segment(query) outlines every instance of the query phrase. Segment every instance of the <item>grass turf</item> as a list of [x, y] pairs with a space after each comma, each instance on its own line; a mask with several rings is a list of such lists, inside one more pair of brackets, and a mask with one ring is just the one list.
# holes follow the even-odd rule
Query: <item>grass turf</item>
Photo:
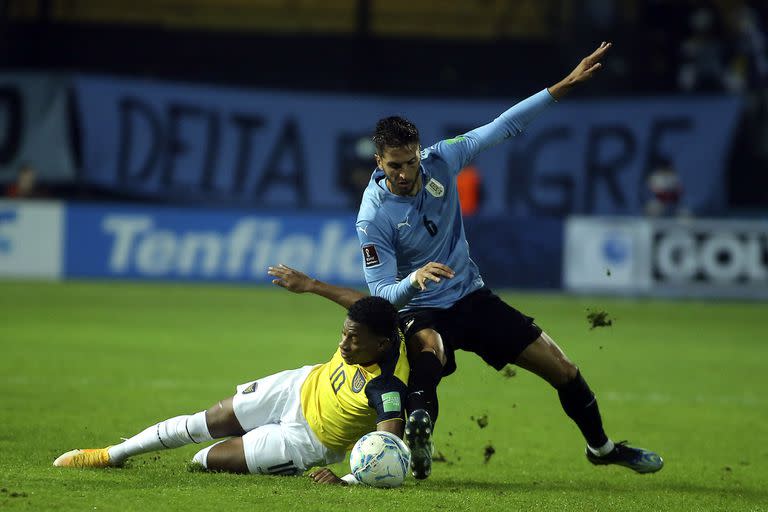
[[[76, 471], [51, 467], [54, 457], [71, 448], [111, 445], [162, 419], [201, 410], [232, 393], [236, 384], [286, 369], [326, 360], [334, 350], [343, 317], [342, 309], [318, 297], [298, 296], [277, 289], [89, 282], [49, 283], [0, 281], [0, 406], [0, 508], [27, 510], [487, 510], [768, 510], [768, 437], [765, 363], [768, 359], [768, 309], [764, 303], [679, 302], [510, 294], [504, 298], [538, 320], [579, 366], [598, 396], [609, 435], [659, 451], [667, 465], [658, 475], [637, 475], [621, 467], [593, 467], [585, 460], [580, 433], [562, 412], [555, 393], [543, 381], [523, 371], [498, 374], [472, 354], [459, 354], [459, 371], [441, 383], [441, 413], [435, 443], [445, 461], [434, 463], [432, 478], [419, 483], [410, 478], [402, 488], [391, 490], [319, 486], [304, 478], [268, 477], [189, 472], [186, 463], [198, 448], [193, 446], [136, 457], [123, 469]], [[590, 330], [586, 309], [607, 311], [614, 325]], [[335, 468], [343, 474], [349, 468], [342, 463]], [[487, 446], [496, 451], [486, 462]]]

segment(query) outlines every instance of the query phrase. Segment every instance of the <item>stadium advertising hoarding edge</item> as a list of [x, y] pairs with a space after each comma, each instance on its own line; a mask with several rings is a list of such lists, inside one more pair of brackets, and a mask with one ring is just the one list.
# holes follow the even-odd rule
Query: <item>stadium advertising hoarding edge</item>
[[[0, 201], [0, 278], [82, 278], [249, 283], [268, 283], [267, 266], [284, 262], [326, 281], [346, 286], [364, 286], [360, 249], [351, 215], [255, 214], [241, 210], [205, 210], [118, 205], [68, 204], [50, 201]], [[560, 288], [581, 293], [605, 293], [689, 297], [768, 298], [768, 221], [689, 219], [685, 220], [573, 217], [564, 224], [554, 219], [534, 222], [467, 219], [467, 229], [473, 257], [480, 265], [486, 282], [493, 287]]]
[[62, 277], [62, 271], [64, 204], [56, 202], [34, 202], [7, 200], [0, 200], [0, 277], [56, 279]]
[[705, 297], [722, 297], [764, 299], [768, 298], [768, 221], [692, 219], [616, 219], [573, 217], [566, 222], [563, 267], [563, 281], [567, 290], [589, 293], [601, 292], [632, 293], [655, 296]]
[[[83, 140], [83, 177], [87, 182], [146, 197], [171, 197], [187, 201], [203, 201], [271, 208], [353, 209], [359, 202], [363, 184], [373, 168], [372, 149], [364, 143], [378, 118], [395, 114], [406, 115], [419, 126], [424, 146], [491, 121], [518, 100], [472, 101], [321, 95], [207, 87], [76, 75], [74, 85]], [[738, 97], [712, 97], [688, 98], [572, 100], [553, 106], [527, 129], [526, 133], [480, 155], [475, 163], [484, 177], [484, 213], [523, 216], [564, 216], [570, 214], [641, 215], [647, 174], [661, 157], [672, 161], [685, 185], [684, 203], [693, 213], [719, 211], [724, 205], [722, 178], [728, 150], [741, 107]]]

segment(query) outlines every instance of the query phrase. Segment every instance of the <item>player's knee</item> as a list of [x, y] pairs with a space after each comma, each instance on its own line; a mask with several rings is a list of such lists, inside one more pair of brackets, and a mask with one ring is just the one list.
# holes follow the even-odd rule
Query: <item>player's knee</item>
[[562, 362], [562, 368], [561, 375], [563, 379], [564, 383], [573, 381], [578, 375], [579, 369], [576, 365], [566, 358]]
[[409, 357], [413, 357], [421, 352], [432, 352], [444, 367], [447, 361], [443, 342], [439, 333], [432, 329], [423, 329], [410, 337], [407, 342]]
[[559, 388], [574, 380], [577, 376], [579, 371], [578, 367], [563, 355], [555, 359], [555, 363], [551, 369], [549, 377], [547, 379], [554, 388]]
[[442, 366], [446, 366], [447, 358], [443, 347], [441, 343], [439, 346], [428, 347], [423, 349], [422, 352], [428, 352], [434, 354]]
[[202, 449], [196, 453], [193, 457], [192, 462], [196, 464], [204, 469], [208, 470], [207, 459], [208, 453], [211, 449], [213, 445]]
[[241, 437], [234, 437], [215, 444], [208, 448], [208, 452], [204, 455], [205, 459], [205, 467], [209, 470], [245, 474], [249, 472], [244, 452], [243, 441]]
[[541, 338], [544, 342], [546, 356], [551, 362], [548, 380], [553, 386], [557, 388], [575, 379], [579, 371], [578, 367], [571, 361], [557, 344], [546, 333], [542, 333]]
[[235, 415], [232, 403], [232, 397], [220, 401], [206, 411], [206, 422], [210, 433], [213, 438], [218, 438], [243, 435], [245, 432]]

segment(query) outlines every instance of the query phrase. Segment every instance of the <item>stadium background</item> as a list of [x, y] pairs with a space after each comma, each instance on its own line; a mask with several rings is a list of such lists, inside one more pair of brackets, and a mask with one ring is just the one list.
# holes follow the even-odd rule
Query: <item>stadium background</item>
[[[197, 367], [201, 357], [216, 361], [210, 338], [246, 361], [250, 330], [259, 331], [260, 357], [255, 367], [218, 363], [206, 381], [216, 400], [236, 381], [325, 358], [338, 311], [307, 298], [283, 296], [267, 285], [266, 265], [283, 262], [337, 284], [365, 287], [353, 223], [359, 198], [373, 166], [370, 130], [381, 115], [404, 114], [420, 126], [424, 145], [483, 124], [515, 102], [556, 82], [604, 39], [615, 43], [599, 75], [535, 122], [526, 133], [484, 154], [463, 174], [465, 222], [473, 256], [492, 288], [517, 291], [509, 300], [541, 318], [573, 354], [586, 358], [598, 384], [623, 391], [632, 365], [615, 359], [638, 357], [653, 384], [609, 395], [612, 417], [666, 414], [682, 426], [705, 418], [713, 436], [748, 437], [765, 429], [768, 405], [755, 391], [767, 384], [756, 364], [762, 359], [768, 279], [768, 9], [763, 2], [630, 0], [453, 1], [353, 0], [0, 0], [0, 187], [0, 286], [2, 290], [3, 400], [18, 422], [1, 446], [28, 446], [29, 397], [39, 400], [37, 381], [55, 374], [76, 403], [97, 400], [82, 382], [100, 382], [103, 393], [120, 395], [119, 374], [147, 395], [190, 383], [186, 374], [133, 354], [116, 369], [129, 345], [145, 355]], [[768, 455], [745, 456], [738, 445], [732, 461], [717, 461], [712, 479], [658, 488], [649, 480], [607, 490], [621, 509], [663, 505], [634, 498], [663, 494], [674, 511], [694, 495], [714, 500], [701, 506], [725, 507], [735, 495], [749, 508], [768, 498], [752, 484], [764, 473]], [[446, 457], [471, 474], [470, 499], [453, 506], [482, 506], [485, 492], [504, 494], [506, 488], [476, 483], [516, 478], [519, 468], [496, 457], [501, 474], [481, 474], [460, 464], [463, 447]], [[136, 428], [175, 412], [179, 402], [158, 400], [146, 410], [137, 402], [107, 423], [114, 428]], [[514, 489], [553, 506], [593, 507], [589, 498], [558, 502], [560, 492], [576, 494], [599, 484], [554, 484], [541, 496], [532, 488]], [[484, 377], [442, 384], [449, 401], [473, 400], [461, 392], [498, 384], [478, 362], [467, 359], [465, 375], [475, 369]], [[29, 464], [19, 479], [13, 466], [3, 467], [3, 482], [11, 489], [43, 488], [51, 475]], [[289, 332], [265, 326], [277, 318], [289, 323], [298, 307], [318, 329], [297, 325]], [[611, 329], [587, 330], [586, 314], [598, 308], [616, 320]], [[65, 368], [78, 357], [95, 358], [117, 374]], [[479, 406], [494, 419], [517, 421], [505, 404]], [[643, 418], [641, 433], [665, 447], [658, 423]], [[461, 484], [458, 469], [440, 469], [451, 478], [434, 484], [442, 491]], [[730, 415], [701, 412], [709, 392]], [[523, 427], [531, 448], [541, 449], [538, 426]], [[445, 429], [475, 440], [478, 433], [446, 420]], [[59, 411], [67, 429], [90, 415]], [[172, 348], [180, 338], [198, 350], [181, 358]], [[264, 350], [262, 338], [292, 339], [276, 350]], [[668, 369], [667, 360], [689, 358], [702, 364]], [[701, 378], [680, 386], [669, 374], [687, 373]], [[60, 506], [78, 508], [84, 502], [66, 492]], [[751, 464], [756, 476], [724, 481]], [[696, 458], [689, 474], [705, 474], [705, 462]], [[526, 415], [558, 418], [559, 411], [546, 409]], [[139, 365], [148, 384], [137, 384], [131, 374]], [[739, 417], [761, 425], [742, 432]], [[45, 461], [60, 444], [49, 438]], [[130, 495], [131, 508], [147, 504]], [[104, 443], [104, 431], [87, 439]], [[646, 397], [640, 406], [625, 397]], [[199, 409], [200, 399], [181, 401]]]

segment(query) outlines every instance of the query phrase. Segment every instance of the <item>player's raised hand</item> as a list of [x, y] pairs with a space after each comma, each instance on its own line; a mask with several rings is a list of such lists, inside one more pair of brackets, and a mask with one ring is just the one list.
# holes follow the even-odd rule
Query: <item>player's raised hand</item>
[[304, 293], [311, 290], [313, 279], [301, 272], [283, 264], [268, 267], [268, 274], [274, 277], [272, 283], [295, 293]]
[[591, 79], [602, 67], [601, 61], [613, 44], [609, 42], [602, 42], [598, 48], [590, 55], [582, 59], [569, 75], [557, 84], [547, 89], [555, 99], [559, 99], [565, 95], [569, 90], [573, 86]]
[[418, 288], [423, 292], [426, 288], [426, 281], [432, 281], [436, 283], [441, 282], [441, 278], [453, 278], [455, 274], [451, 268], [443, 264], [435, 262], [429, 262], [415, 272], [412, 281], [412, 285]]
[[347, 485], [344, 481], [333, 473], [329, 468], [322, 468], [309, 474], [309, 477], [312, 478], [315, 483], [332, 484]]
[[602, 42], [598, 48], [591, 54], [583, 59], [569, 75], [572, 82], [577, 83], [585, 81], [591, 78], [602, 66], [601, 60], [612, 46], [612, 43], [606, 42]]

